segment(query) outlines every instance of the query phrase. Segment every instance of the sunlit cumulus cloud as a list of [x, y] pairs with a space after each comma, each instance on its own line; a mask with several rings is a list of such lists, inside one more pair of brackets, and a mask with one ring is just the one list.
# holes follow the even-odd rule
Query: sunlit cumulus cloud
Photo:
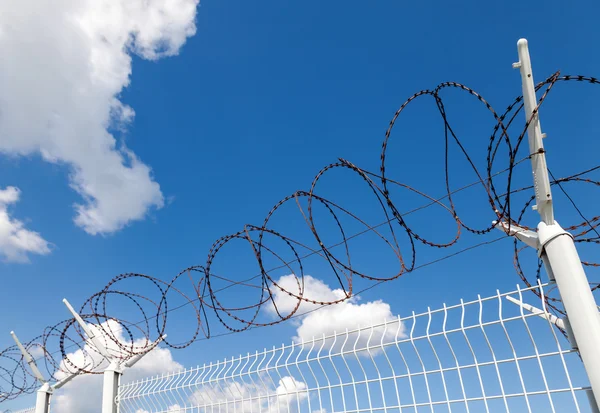
[[165, 201], [159, 185], [154, 179], [151, 169], [121, 142], [117, 141], [110, 131], [126, 126], [134, 118], [134, 110], [119, 100], [119, 93], [130, 83], [132, 54], [151, 60], [176, 55], [189, 37], [195, 34], [195, 17], [198, 0], [56, 0], [52, 1], [20, 0], [0, 3], [0, 53], [3, 57], [0, 74], [0, 153], [16, 156], [38, 154], [48, 162], [67, 165], [70, 170], [69, 185], [81, 195], [81, 201], [75, 205], [75, 223], [90, 234], [104, 234], [117, 231], [133, 221], [143, 219], [152, 208], [161, 208]]
[[[102, 375], [94, 374], [82, 374], [64, 386], [52, 399], [52, 411], [58, 413], [96, 413], [100, 410], [102, 394]], [[180, 370], [184, 366], [174, 361], [170, 349], [158, 347], [148, 353], [133, 367], [124, 371], [123, 382], [133, 381], [150, 376]], [[68, 358], [77, 366], [82, 366], [87, 363], [91, 363], [90, 356], [98, 366], [97, 371], [102, 371], [107, 364], [91, 345], [85, 344], [84, 351], [80, 350], [68, 354]], [[103, 324], [103, 329], [90, 325], [95, 335], [105, 337], [104, 331], [111, 331], [126, 349], [130, 342], [126, 338], [123, 330], [117, 322], [111, 320]], [[103, 340], [107, 345], [107, 349], [112, 353], [119, 353], [120, 347], [111, 340]], [[63, 360], [60, 367], [66, 371], [74, 369]], [[64, 378], [66, 374], [60, 371], [55, 374], [58, 380]], [[142, 339], [133, 343], [137, 346], [145, 345], [146, 341]]]
[[[235, 379], [230, 382], [203, 385], [190, 397], [190, 401], [193, 406], [199, 406], [203, 409], [208, 411], [220, 406], [241, 413], [263, 412], [268, 413], [287, 413], [298, 412], [294, 407], [308, 398], [307, 384], [290, 376], [283, 376], [276, 382], [269, 379], [265, 376], [264, 380], [261, 379], [260, 383], [249, 383]], [[178, 405], [169, 407], [179, 413]], [[139, 413], [150, 413], [144, 411]]]
[[4, 189], [0, 189], [0, 256], [4, 261], [17, 262], [28, 262], [28, 254], [48, 254], [50, 251], [49, 243], [41, 237], [39, 233], [26, 229], [22, 222], [10, 216], [8, 208], [19, 201], [20, 196], [20, 192], [18, 188], [10, 186]]
[[[389, 304], [379, 300], [360, 303], [360, 297], [355, 296], [340, 303], [320, 308], [315, 311], [319, 305], [302, 302], [296, 314], [306, 314], [292, 320], [296, 327], [296, 335], [293, 339], [297, 342], [307, 341], [329, 335], [357, 329], [383, 323], [384, 321], [396, 319], [392, 312]], [[393, 339], [397, 335], [401, 336], [405, 333], [403, 326], [396, 323], [388, 328], [382, 327], [352, 335], [346, 344], [362, 348], [369, 342], [376, 343]], [[331, 302], [346, 297], [342, 289], [332, 289], [322, 281], [311, 276], [304, 276], [304, 297], [321, 302]], [[274, 301], [280, 314], [285, 315], [294, 309], [298, 300], [276, 287], [272, 287]], [[278, 286], [297, 295], [299, 290], [295, 275], [286, 275], [277, 280]], [[274, 305], [266, 305], [267, 312], [274, 316], [276, 313]], [[328, 344], [333, 344], [333, 340], [328, 340]], [[338, 345], [343, 344], [339, 340]]]
[[[243, 413], [263, 412], [268, 413], [298, 413], [297, 407], [308, 398], [307, 384], [290, 376], [283, 376], [277, 381], [268, 380], [266, 375], [259, 383], [248, 383], [241, 380], [233, 379], [229, 382], [221, 382], [202, 384], [186, 401], [191, 407], [185, 408], [178, 404], [169, 405], [166, 412], [171, 413], [183, 413], [190, 410], [207, 411], [218, 409]], [[152, 413], [146, 409], [140, 408], [134, 413]]]

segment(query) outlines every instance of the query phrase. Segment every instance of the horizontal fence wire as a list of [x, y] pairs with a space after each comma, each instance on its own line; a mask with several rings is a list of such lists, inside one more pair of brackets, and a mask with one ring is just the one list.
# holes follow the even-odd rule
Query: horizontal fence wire
[[29, 407], [31, 408], [26, 408], [21, 410], [15, 411], [10, 410], [5, 413], [34, 413], [35, 411], [35, 407]]
[[543, 311], [534, 314], [514, 303], [514, 298], [524, 303], [523, 292], [538, 289], [542, 298], [545, 285], [538, 286], [466, 302], [395, 319], [371, 326], [334, 334], [220, 361], [174, 373], [157, 376], [121, 385], [118, 400], [121, 413], [197, 412], [206, 413], [282, 413], [391, 412], [395, 413], [546, 412], [593, 412], [590, 401], [591, 391], [580, 357], [547, 316], [545, 301], [535, 298], [535, 303], [527, 302]]

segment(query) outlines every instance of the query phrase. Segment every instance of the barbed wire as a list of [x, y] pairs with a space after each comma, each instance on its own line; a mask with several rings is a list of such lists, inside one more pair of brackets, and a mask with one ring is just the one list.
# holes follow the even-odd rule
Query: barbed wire
[[[355, 295], [355, 277], [374, 283], [362, 291], [471, 249], [467, 248], [424, 264], [417, 264], [417, 246], [449, 248], [457, 244], [464, 234], [484, 235], [494, 230], [493, 219], [527, 229], [524, 216], [536, 197], [531, 197], [514, 217], [512, 203], [515, 196], [532, 190], [531, 186], [514, 188], [514, 168], [535, 154], [517, 158], [529, 124], [557, 82], [574, 81], [598, 84], [597, 78], [581, 76], [562, 76], [557, 72], [535, 87], [543, 92], [531, 119], [522, 126], [516, 139], [512, 140], [508, 132], [523, 108], [522, 97], [517, 97], [501, 115], [476, 91], [457, 82], [445, 82], [430, 90], [422, 90], [405, 101], [392, 117], [383, 141], [379, 173], [368, 171], [342, 158], [320, 170], [307, 190], [297, 191], [281, 200], [269, 211], [261, 225], [245, 225], [241, 231], [221, 237], [210, 247], [205, 265], [186, 268], [168, 282], [149, 275], [134, 273], [120, 274], [108, 282], [104, 288], [90, 296], [80, 307], [79, 314], [100, 332], [99, 336], [114, 357], [125, 359], [149, 350], [154, 341], [168, 332], [168, 315], [175, 310], [188, 309], [193, 321], [187, 338], [180, 341], [165, 338], [164, 345], [174, 349], [184, 348], [199, 340], [211, 337], [211, 323], [216, 322], [232, 333], [276, 324], [305, 314], [298, 311], [303, 302], [321, 307], [340, 303]], [[445, 194], [438, 199], [392, 178], [386, 163], [393, 131], [402, 113], [413, 101], [432, 97], [444, 125], [444, 178]], [[44, 329], [41, 335], [25, 343], [25, 347], [43, 364], [49, 378], [56, 380], [66, 373], [78, 371], [91, 374], [97, 373], [103, 360], [97, 350], [90, 344], [74, 319], [68, 319]], [[478, 167], [450, 124], [441, 92], [448, 89], [455, 89], [466, 93], [484, 106], [495, 121], [488, 143], [485, 169]], [[318, 193], [323, 178], [335, 170], [349, 172], [364, 184], [384, 219], [373, 225], [340, 204]], [[17, 347], [13, 346], [0, 352], [0, 402], [34, 391], [36, 383]], [[375, 235], [386, 245], [399, 265], [398, 271], [386, 275], [358, 269], [348, 241], [365, 234]], [[583, 176], [600, 168], [596, 167], [552, 181], [574, 205], [584, 222], [569, 223], [565, 229], [574, 231], [575, 241], [598, 245], [600, 241], [597, 230], [600, 216], [586, 218], [565, 190], [565, 184], [575, 182], [600, 186], [600, 182]], [[457, 229], [449, 240], [438, 240], [424, 235], [407, 222], [407, 216], [414, 211], [439, 206]], [[218, 261], [226, 259], [226, 249], [240, 240], [250, 251], [258, 270], [257, 275], [239, 281], [231, 276], [218, 275]], [[343, 293], [339, 298], [328, 300], [309, 294], [305, 284], [305, 261], [317, 256], [333, 276], [336, 287]], [[483, 189], [490, 213], [489, 225], [479, 226], [469, 223], [458, 211], [453, 195], [473, 186]], [[275, 230], [274, 221], [284, 208], [294, 204], [309, 232], [310, 243]], [[478, 179], [473, 183], [454, 190], [450, 184], [449, 147], [454, 143]], [[424, 206], [401, 213], [397, 193], [401, 189], [428, 200]], [[543, 267], [540, 261], [530, 276], [524, 269], [520, 255], [522, 250], [515, 240], [515, 269], [525, 284], [531, 286]], [[281, 269], [293, 277], [294, 288], [287, 287], [273, 274]], [[282, 294], [296, 301], [292, 309], [278, 306], [277, 294]], [[559, 298], [547, 296], [548, 307], [558, 313], [563, 312]], [[244, 291], [235, 295], [236, 305], [227, 304], [226, 292], [235, 286]], [[265, 306], [273, 310], [275, 319], [265, 320], [259, 313]], [[349, 236], [347, 220], [363, 229]], [[326, 243], [332, 227], [341, 241]], [[498, 171], [497, 162], [506, 154], [508, 166]], [[322, 216], [329, 217], [330, 226], [319, 225]], [[128, 317], [119, 316], [121, 307], [128, 308]], [[253, 293], [257, 296], [253, 302], [242, 305]], [[169, 300], [184, 303], [170, 308]], [[140, 313], [132, 322], [132, 308]], [[595, 262], [581, 261], [588, 266], [600, 266]], [[483, 241], [478, 246], [495, 242], [500, 239]], [[114, 299], [121, 299], [121, 306], [114, 305]], [[266, 268], [272, 260], [279, 264]]]
[[[164, 313], [171, 313], [193, 304], [208, 297], [206, 293], [203, 296], [187, 301], [182, 304], [138, 321], [134, 325], [146, 324], [160, 316]], [[64, 345], [64, 347], [51, 353], [44, 354], [42, 358], [46, 363], [49, 359], [49, 356], [54, 356], [61, 355], [62, 351], [70, 350], [74, 353], [77, 351], [82, 351], [82, 347], [86, 344], [86, 339], [80, 339], [79, 341]], [[430, 265], [436, 263], [440, 262], [469, 250], [489, 244], [486, 240], [476, 245], [428, 262], [421, 264], [413, 269], [411, 272]], [[432, 201], [407, 211], [402, 215], [407, 216], [424, 209], [428, 208], [445, 199], [447, 194]], [[224, 291], [238, 284], [246, 284], [260, 277], [260, 273], [256, 275], [239, 282], [230, 281], [228, 285], [218, 290], [217, 292]], [[480, 182], [475, 181], [461, 187], [452, 191], [453, 195], [475, 186]], [[347, 237], [347, 241], [368, 233], [371, 229], [365, 229]], [[306, 259], [320, 252], [314, 250], [301, 256], [300, 259]], [[395, 218], [391, 218], [372, 227], [373, 228], [378, 228], [395, 220]], [[380, 281], [358, 292], [366, 291], [384, 282]], [[494, 177], [508, 172], [508, 168], [494, 173]], [[328, 250], [338, 247], [343, 243], [339, 242], [328, 246]], [[235, 333], [235, 331], [229, 331], [228, 333], [215, 335], [214, 337], [219, 337]], [[297, 313], [289, 318], [294, 318], [302, 316], [308, 313]], [[281, 268], [282, 266], [269, 268], [267, 272], [271, 272]], [[517, 164], [529, 160], [529, 156], [522, 159]], [[206, 339], [207, 337], [197, 338], [193, 342]], [[289, 264], [298, 260], [293, 260], [286, 263]], [[37, 340], [32, 340], [33, 346]], [[0, 378], [6, 380], [0, 373]], [[316, 309], [323, 308], [327, 306], [321, 306]], [[53, 331], [58, 328], [49, 328]], [[55, 368], [55, 363], [50, 364]], [[498, 239], [491, 242], [499, 241]], [[218, 277], [216, 274], [211, 275]]]

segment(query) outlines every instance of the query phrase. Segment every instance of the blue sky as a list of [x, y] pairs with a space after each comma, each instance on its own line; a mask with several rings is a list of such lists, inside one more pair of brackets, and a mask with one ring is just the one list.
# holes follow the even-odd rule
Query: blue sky
[[[464, 83], [481, 93], [500, 112], [520, 93], [520, 74], [510, 66], [516, 59], [516, 40], [525, 36], [530, 42], [535, 77], [539, 81], [559, 69], [565, 74], [597, 75], [600, 59], [595, 52], [600, 36], [597, 26], [598, 3], [588, 1], [569, 6], [562, 2], [403, 2], [347, 2], [204, 1], [197, 7], [196, 34], [187, 39], [177, 55], [155, 60], [133, 54], [131, 83], [117, 94], [120, 101], [134, 109], [136, 115], [126, 128], [109, 130], [148, 166], [164, 197], [164, 208], [150, 208], [146, 217], [104, 235], [92, 235], [74, 223], [73, 204], [82, 203], [82, 196], [69, 185], [70, 162], [47, 163], [35, 150], [22, 156], [5, 149], [0, 155], [0, 188], [19, 187], [21, 199], [8, 211], [53, 245], [48, 255], [30, 255], [30, 263], [1, 262], [0, 273], [4, 280], [0, 294], [1, 348], [12, 344], [8, 332], [14, 328], [25, 341], [68, 315], [60, 300], [67, 296], [76, 306], [119, 273], [138, 272], [168, 279], [190, 265], [204, 265], [211, 244], [223, 235], [241, 230], [244, 224], [261, 224], [267, 212], [278, 200], [300, 189], [307, 191], [316, 172], [340, 156], [368, 170], [378, 172], [381, 143], [390, 118], [409, 95], [447, 80]], [[512, 288], [519, 280], [512, 266], [511, 241], [506, 240], [419, 270], [362, 295], [364, 301], [380, 299], [390, 304], [394, 315], [416, 310]], [[551, 168], [558, 177], [597, 165], [598, 142], [593, 138], [599, 129], [594, 119], [595, 87], [558, 85], [541, 117]], [[391, 141], [389, 175], [435, 196], [443, 194], [441, 168], [443, 132], [433, 101], [423, 101], [406, 111]], [[296, 331], [291, 323], [200, 342], [173, 354], [176, 360], [187, 366], [289, 341]], [[494, 119], [458, 93], [450, 92], [447, 106], [464, 141], [481, 166]], [[336, 171], [323, 182], [323, 192], [365, 213], [373, 223], [382, 217], [372, 214], [373, 203], [358, 179]], [[470, 190], [457, 199], [463, 214], [481, 224], [493, 219], [480, 190]], [[257, 273], [247, 257], [236, 245], [217, 267], [239, 279]], [[355, 241], [364, 255], [360, 262], [376, 273], [390, 272], [391, 261], [375, 259], [380, 252], [366, 236]], [[439, 213], [419, 212], [410, 219], [422, 233], [448, 238], [450, 226], [436, 227]], [[465, 237], [456, 249], [448, 251], [419, 247], [417, 265], [498, 235], [493, 233], [485, 238]], [[285, 210], [276, 225], [289, 237], [302, 230], [301, 215]], [[476, 180], [458, 160], [452, 183], [457, 187]], [[564, 200], [558, 200], [558, 221], [580, 222]], [[580, 200], [589, 216], [595, 215], [593, 192]], [[316, 263], [306, 272], [332, 285], [332, 276], [317, 274], [323, 265]], [[172, 317], [170, 327], [179, 332], [189, 319]], [[519, 183], [530, 179], [525, 164]], [[225, 331], [214, 322], [214, 333]], [[358, 280], [358, 288], [370, 285]], [[404, 205], [419, 204], [414, 198]], [[59, 61], [65, 56], [48, 56]]]

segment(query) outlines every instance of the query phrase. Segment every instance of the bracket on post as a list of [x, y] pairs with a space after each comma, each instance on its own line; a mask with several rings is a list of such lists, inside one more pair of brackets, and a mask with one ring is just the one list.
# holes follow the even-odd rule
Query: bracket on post
[[20, 341], [13, 330], [10, 333], [17, 346], [31, 369], [33, 374], [40, 383], [44, 384], [47, 382], [41, 373], [35, 361], [29, 352], [25, 348]]
[[527, 245], [538, 250], [539, 246], [539, 241], [538, 234], [533, 231], [525, 229], [516, 224], [509, 224], [503, 221], [493, 221], [493, 225], [507, 234], [507, 235], [516, 237]]
[[558, 317], [548, 312], [533, 306], [529, 304], [524, 303], [517, 299], [510, 296], [506, 296], [506, 299], [516, 305], [533, 314], [545, 319], [554, 325], [565, 331], [570, 344], [573, 349], [577, 350], [578, 348], [576, 341], [569, 322], [567, 317]]
[[[506, 299], [531, 313], [547, 320], [551, 323], [565, 331], [569, 342], [571, 346], [574, 350], [579, 350], [570, 324], [567, 317], [560, 318], [545, 311], [528, 304], [522, 302], [510, 296], [506, 296]], [[586, 393], [591, 407], [594, 413], [598, 413], [599, 411], [595, 398], [592, 392], [589, 389]]]
[[535, 307], [529, 304], [527, 304], [510, 296], [507, 296], [506, 299], [516, 305], [531, 313], [547, 320], [551, 323], [560, 328], [565, 330], [565, 318], [561, 318], [547, 312], [541, 309]]
[[[527, 39], [520, 39], [517, 44], [519, 60], [513, 67], [520, 69], [525, 116], [536, 203], [534, 208], [540, 216], [540, 221], [537, 227], [537, 234], [517, 227], [513, 232], [512, 224], [496, 223], [498, 227], [506, 233], [514, 236], [530, 246], [535, 247], [546, 268], [549, 278], [556, 283], [568, 320], [563, 320], [570, 336], [576, 339], [576, 347], [582, 360], [596, 400], [600, 400], [600, 333], [600, 313], [576, 248], [572, 235], [559, 226], [554, 217], [554, 208], [544, 146], [539, 117], [539, 103], [537, 99]], [[592, 404], [597, 412], [597, 402]]]
[[555, 278], [553, 273], [552, 268], [549, 264], [547, 256], [544, 253], [544, 246], [555, 237], [540, 242], [540, 238], [538, 233], [530, 230], [525, 229], [516, 224], [509, 224], [503, 221], [493, 221], [493, 225], [498, 229], [506, 233], [507, 235], [515, 237], [527, 245], [537, 250], [538, 257], [542, 260], [547, 273], [550, 280], [554, 282]]
[[34, 359], [24, 346], [22, 344], [14, 332], [13, 330], [10, 333], [17, 346], [28, 364], [33, 374], [42, 385], [38, 390], [36, 400], [35, 413], [49, 413], [49, 408], [51, 396], [55, 390], [57, 390], [73, 379], [75, 377], [81, 373], [81, 370], [68, 374], [65, 378], [51, 385], [49, 383], [44, 377], [40, 371]]
[[102, 405], [102, 413], [118, 413], [117, 398], [120, 380], [121, 376], [126, 368], [131, 368], [148, 353], [158, 346], [159, 343], [166, 338], [166, 334], [162, 336], [149, 346], [147, 350], [124, 361], [117, 357], [110, 354], [107, 348], [101, 340], [83, 319], [74, 309], [65, 298], [63, 302], [87, 336], [100, 355], [109, 363], [104, 371]]
[[104, 345], [78, 313], [74, 309], [67, 300], [65, 297], [62, 301], [66, 306], [69, 311], [83, 330], [96, 349], [105, 359], [109, 360], [112, 358]]
[[540, 242], [540, 238], [538, 233], [534, 231], [525, 229], [516, 224], [509, 224], [503, 221], [493, 221], [493, 225], [498, 229], [504, 232], [508, 235], [517, 238], [528, 246], [537, 250], [538, 257], [543, 261], [548, 276], [551, 281], [556, 281], [552, 269], [552, 268], [549, 264], [547, 256], [544, 253], [544, 246], [554, 238], [551, 238]]

